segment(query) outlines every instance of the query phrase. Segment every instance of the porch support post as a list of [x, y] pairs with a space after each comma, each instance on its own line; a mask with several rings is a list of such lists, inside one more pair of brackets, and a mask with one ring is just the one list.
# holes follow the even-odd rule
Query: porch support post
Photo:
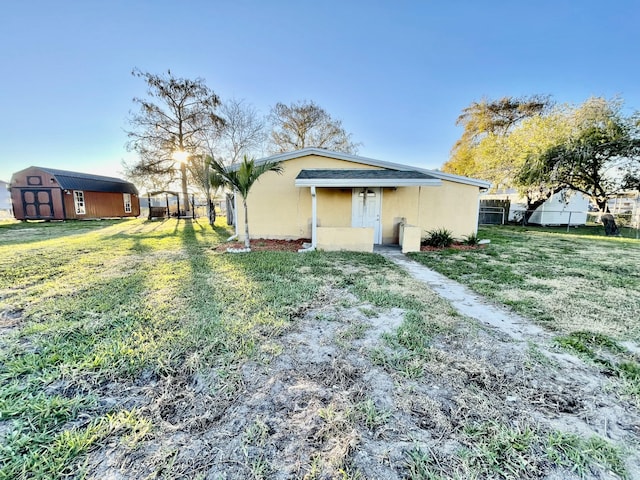
[[312, 247], [316, 249], [317, 243], [317, 208], [316, 187], [312, 185], [310, 188], [312, 200]]
[[234, 218], [233, 220], [235, 228], [235, 236], [238, 237], [239, 235], [238, 214], [238, 199], [239, 193], [238, 191], [234, 189], [233, 204], [234, 202], [233, 213]]

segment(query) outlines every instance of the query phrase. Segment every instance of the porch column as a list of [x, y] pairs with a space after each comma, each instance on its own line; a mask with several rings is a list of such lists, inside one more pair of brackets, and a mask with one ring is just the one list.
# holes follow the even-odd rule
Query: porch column
[[311, 186], [310, 189], [312, 200], [312, 247], [315, 248], [317, 244], [317, 207], [316, 190], [316, 186]]

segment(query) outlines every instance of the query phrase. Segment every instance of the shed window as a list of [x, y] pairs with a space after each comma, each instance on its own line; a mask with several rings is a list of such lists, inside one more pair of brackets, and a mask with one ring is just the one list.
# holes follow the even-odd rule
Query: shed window
[[39, 176], [27, 176], [27, 184], [30, 185], [42, 185], [42, 178]]
[[83, 191], [74, 191], [74, 200], [75, 210], [76, 214], [81, 215], [86, 214], [85, 205], [84, 195]]
[[123, 193], [124, 211], [126, 213], [130, 213], [132, 212], [131, 201], [131, 194], [127, 193]]

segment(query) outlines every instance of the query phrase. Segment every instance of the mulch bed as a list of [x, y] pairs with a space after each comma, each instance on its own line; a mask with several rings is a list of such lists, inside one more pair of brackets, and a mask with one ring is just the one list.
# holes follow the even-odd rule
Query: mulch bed
[[477, 250], [486, 247], [486, 245], [470, 245], [455, 243], [448, 247], [439, 247], [427, 246], [425, 245], [421, 246], [420, 251], [438, 251], [448, 249], [464, 251], [469, 250]]
[[[310, 243], [311, 239], [282, 240], [270, 239], [255, 239], [251, 241], [251, 247], [252, 251], [283, 251], [296, 252], [303, 248], [303, 243]], [[459, 250], [461, 251], [482, 249], [487, 245], [468, 245], [455, 243], [448, 247], [443, 247], [421, 246], [421, 251], [437, 251], [447, 249]], [[226, 252], [228, 248], [236, 249], [240, 249], [244, 248], [244, 243], [238, 242], [225, 243], [216, 247], [215, 251], [220, 252]]]
[[[284, 240], [268, 239], [255, 239], [251, 241], [251, 251], [282, 251], [297, 252], [298, 250], [303, 248], [303, 243], [310, 243], [311, 239]], [[244, 243], [238, 242], [234, 242], [232, 243], [227, 243], [220, 245], [216, 248], [216, 251], [221, 252], [226, 252], [228, 248], [236, 249], [240, 249], [244, 248]]]

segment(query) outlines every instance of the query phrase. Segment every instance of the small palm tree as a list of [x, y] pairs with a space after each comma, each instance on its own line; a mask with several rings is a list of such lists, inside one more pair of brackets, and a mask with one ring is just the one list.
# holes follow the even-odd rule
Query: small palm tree
[[210, 183], [215, 187], [225, 185], [237, 191], [242, 197], [244, 209], [245, 225], [245, 248], [250, 249], [248, 217], [247, 198], [251, 188], [261, 175], [269, 171], [273, 171], [281, 175], [283, 169], [280, 162], [267, 162], [256, 164], [254, 159], [250, 159], [245, 155], [242, 162], [238, 165], [225, 166], [221, 161], [216, 160], [212, 157], [208, 157], [208, 161], [211, 169]]

